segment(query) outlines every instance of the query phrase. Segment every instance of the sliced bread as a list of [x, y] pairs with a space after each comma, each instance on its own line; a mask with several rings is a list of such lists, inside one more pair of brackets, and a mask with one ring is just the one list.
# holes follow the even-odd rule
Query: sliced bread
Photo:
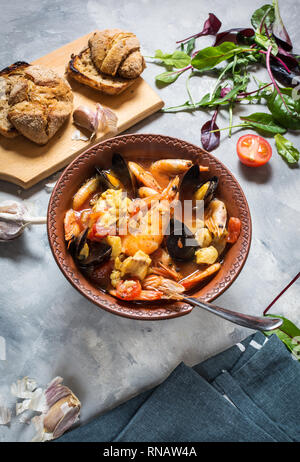
[[98, 71], [95, 66], [92, 60], [90, 48], [87, 48], [77, 55], [72, 55], [67, 68], [67, 74], [76, 80], [90, 87], [110, 95], [116, 95], [121, 93], [136, 81], [136, 79], [126, 79], [119, 77], [113, 77]]

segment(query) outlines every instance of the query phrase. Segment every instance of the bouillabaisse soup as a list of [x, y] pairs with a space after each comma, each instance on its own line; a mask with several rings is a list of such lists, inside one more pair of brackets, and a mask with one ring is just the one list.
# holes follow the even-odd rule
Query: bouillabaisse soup
[[95, 286], [122, 300], [148, 301], [163, 299], [180, 299], [183, 293], [193, 290], [206, 283], [220, 269], [228, 244], [234, 244], [239, 237], [241, 225], [239, 218], [227, 216], [226, 204], [218, 198], [218, 177], [203, 180], [203, 172], [207, 173], [209, 169], [185, 159], [163, 159], [152, 163], [148, 161], [126, 162], [120, 154], [113, 154], [111, 168], [107, 170], [96, 168], [94, 176], [86, 181], [74, 195], [72, 206], [66, 213], [64, 220], [65, 238], [68, 248], [81, 271]]

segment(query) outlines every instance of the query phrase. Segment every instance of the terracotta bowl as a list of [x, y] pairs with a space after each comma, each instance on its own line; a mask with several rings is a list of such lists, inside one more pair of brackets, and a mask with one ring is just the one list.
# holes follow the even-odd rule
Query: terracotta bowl
[[218, 197], [225, 202], [229, 216], [239, 217], [242, 223], [241, 233], [237, 242], [227, 250], [222, 268], [206, 285], [193, 295], [207, 301], [211, 301], [221, 294], [229, 287], [239, 274], [246, 260], [249, 250], [251, 239], [251, 221], [249, 209], [245, 196], [238, 182], [225, 166], [211, 154], [196, 146], [182, 140], [161, 135], [143, 134], [134, 134], [121, 136], [109, 139], [91, 147], [81, 154], [64, 170], [53, 191], [50, 200], [48, 210], [48, 236], [52, 252], [59, 267], [65, 276], [74, 287], [88, 299], [99, 307], [118, 315], [139, 320], [158, 320], [177, 317], [188, 314], [193, 308], [184, 302], [154, 302], [150, 304], [119, 301], [95, 288], [83, 275], [77, 268], [66, 247], [64, 240], [63, 218], [66, 210], [70, 208], [73, 196], [83, 182], [94, 174], [95, 164], [106, 168], [110, 167], [112, 153], [117, 152], [123, 155], [128, 160], [150, 159], [154, 161], [163, 158], [186, 158], [210, 167], [209, 177], [216, 175], [219, 179]]

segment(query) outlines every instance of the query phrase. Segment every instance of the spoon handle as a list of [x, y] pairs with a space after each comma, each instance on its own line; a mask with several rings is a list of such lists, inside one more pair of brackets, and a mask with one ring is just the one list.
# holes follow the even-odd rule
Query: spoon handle
[[257, 330], [266, 331], [270, 331], [276, 329], [280, 327], [283, 321], [279, 318], [263, 317], [259, 317], [236, 312], [222, 308], [212, 304], [201, 301], [193, 297], [184, 296], [183, 300], [194, 306], [202, 308], [219, 316], [236, 324], [249, 328]]

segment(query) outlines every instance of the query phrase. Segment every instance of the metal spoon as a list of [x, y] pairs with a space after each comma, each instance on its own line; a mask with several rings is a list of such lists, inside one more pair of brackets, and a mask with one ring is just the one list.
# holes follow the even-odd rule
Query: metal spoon
[[279, 328], [282, 324], [282, 319], [277, 318], [265, 317], [261, 317], [253, 316], [235, 312], [206, 302], [201, 301], [193, 297], [186, 296], [182, 296], [181, 300], [186, 302], [193, 306], [196, 306], [202, 308], [236, 324], [249, 328], [257, 330], [266, 331], [270, 331]]

